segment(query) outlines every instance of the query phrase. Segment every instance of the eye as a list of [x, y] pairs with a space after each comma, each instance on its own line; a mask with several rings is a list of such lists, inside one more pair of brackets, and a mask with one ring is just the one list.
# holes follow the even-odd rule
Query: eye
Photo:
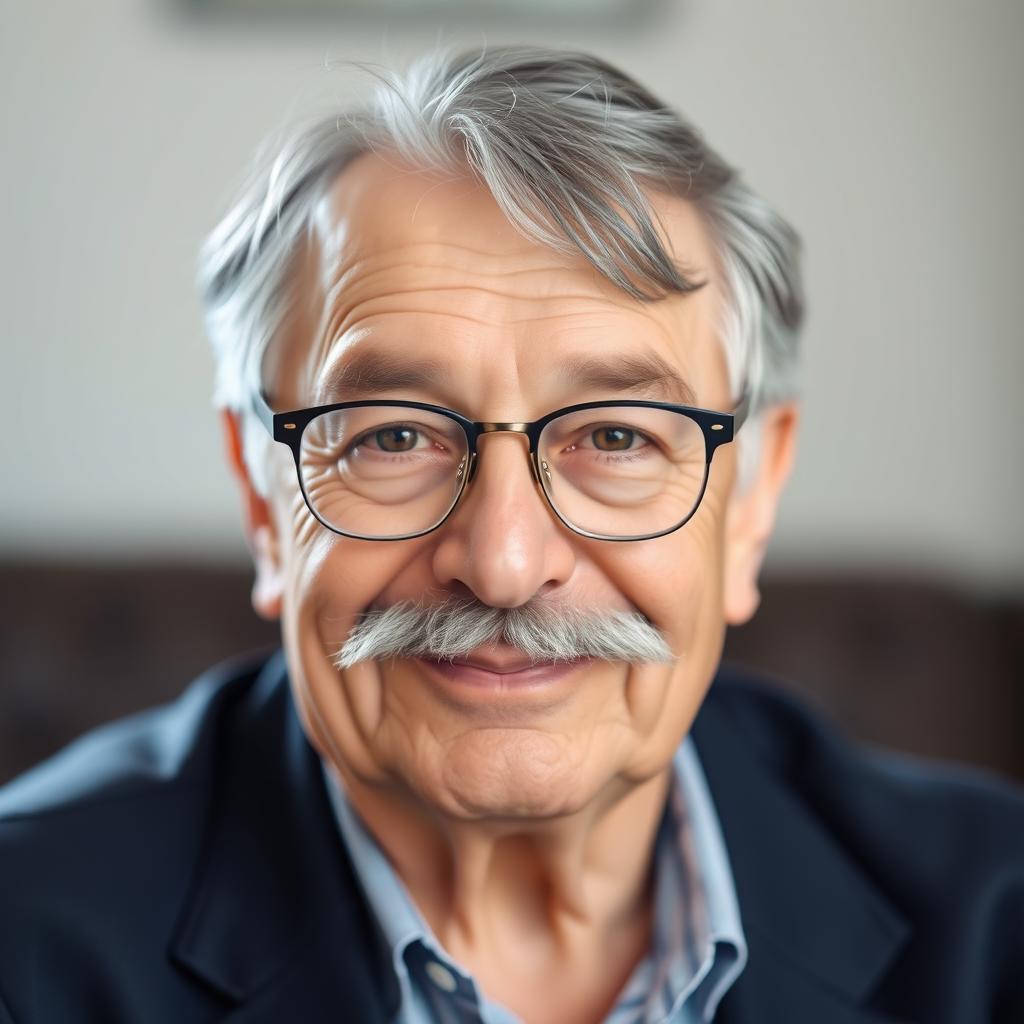
[[419, 432], [408, 426], [399, 425], [380, 429], [373, 433], [372, 437], [377, 446], [384, 452], [395, 453], [413, 450], [416, 446]]
[[629, 450], [637, 436], [634, 430], [620, 426], [605, 426], [592, 431], [591, 438], [594, 445], [598, 450], [614, 452]]

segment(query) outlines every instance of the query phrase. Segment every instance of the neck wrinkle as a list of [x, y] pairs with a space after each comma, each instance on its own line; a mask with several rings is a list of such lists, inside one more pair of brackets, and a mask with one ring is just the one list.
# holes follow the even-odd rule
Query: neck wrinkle
[[613, 780], [599, 796], [577, 814], [538, 822], [510, 821], [456, 821], [425, 807], [400, 790], [369, 786], [329, 765], [329, 770], [341, 778], [348, 800], [394, 869], [432, 933], [454, 960], [467, 965], [529, 960], [538, 971], [557, 973], [558, 965], [581, 961], [641, 930], [649, 937], [653, 918], [654, 846], [665, 807], [672, 770], [672, 764], [638, 786]]

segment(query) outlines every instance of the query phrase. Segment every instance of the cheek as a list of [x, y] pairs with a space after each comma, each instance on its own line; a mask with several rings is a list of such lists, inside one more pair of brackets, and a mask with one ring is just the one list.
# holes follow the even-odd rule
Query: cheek
[[709, 631], [720, 632], [724, 625], [721, 610], [724, 558], [724, 537], [720, 496], [709, 489], [695, 516], [679, 530], [664, 537], [634, 545], [616, 545], [594, 552], [595, 560], [614, 587], [666, 634], [674, 651], [684, 659], [694, 644], [702, 641]]
[[361, 611], [377, 598], [388, 581], [400, 571], [403, 552], [399, 545], [385, 546], [351, 540], [333, 534], [316, 524], [311, 528], [297, 515], [285, 564], [286, 588], [282, 614], [282, 630], [294, 698], [301, 722], [317, 751], [337, 764], [345, 764], [367, 779], [381, 777], [379, 768], [369, 746], [383, 713], [382, 686], [376, 664], [364, 663], [341, 673], [332, 663]]
[[621, 592], [665, 633], [677, 658], [673, 665], [644, 665], [631, 671], [628, 698], [635, 724], [647, 738], [638, 747], [627, 773], [639, 780], [663, 766], [688, 731], [713, 678], [721, 656], [725, 626], [722, 610], [723, 548], [719, 510], [714, 499], [678, 532], [643, 545], [643, 550], [632, 553], [615, 571], [607, 570]]

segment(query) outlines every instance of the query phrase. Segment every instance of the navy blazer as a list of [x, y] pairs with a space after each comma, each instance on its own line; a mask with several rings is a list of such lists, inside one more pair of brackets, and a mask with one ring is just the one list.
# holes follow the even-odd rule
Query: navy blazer
[[[95, 731], [0, 791], [0, 1023], [5, 1024], [119, 1024], [388, 1022], [400, 996], [382, 937], [362, 897], [330, 809], [317, 756], [303, 734], [291, 701], [283, 652], [234, 660], [208, 671], [174, 703]], [[749, 963], [718, 1009], [719, 1024], [1024, 1024], [1024, 800], [1020, 791], [979, 772], [935, 767], [854, 746], [770, 682], [734, 666], [722, 666], [692, 729], [730, 855], [749, 952]]]

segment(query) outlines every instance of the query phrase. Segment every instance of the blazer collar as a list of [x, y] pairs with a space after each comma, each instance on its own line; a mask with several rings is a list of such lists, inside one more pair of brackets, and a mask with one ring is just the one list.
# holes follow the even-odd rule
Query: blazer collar
[[[270, 657], [224, 728], [206, 839], [169, 948], [172, 960], [238, 1007], [230, 1020], [261, 1019], [278, 1007], [294, 1019], [303, 1005], [314, 1021], [333, 997], [358, 1000], [361, 1020], [390, 1020], [401, 1001], [386, 942], [367, 905], [334, 822], [317, 755], [305, 737], [292, 705], [283, 650]], [[748, 964], [715, 1019], [737, 1024], [760, 1020], [829, 1021], [835, 1024], [878, 1024], [889, 1019], [858, 1008], [905, 942], [909, 930], [900, 916], [781, 778], [776, 777], [751, 751], [751, 741], [715, 690], [717, 679], [691, 730], [725, 838], [749, 952]]]
[[[740, 1014], [735, 1020], [882, 1021], [891, 1019], [860, 1008], [907, 941], [911, 930], [905, 920], [797, 794], [797, 782], [790, 782], [755, 753], [756, 729], [744, 728], [741, 715], [719, 696], [722, 683], [737, 670], [726, 665], [719, 672], [691, 730], [719, 818], [733, 872], [740, 912], [749, 950], [748, 965], [736, 984], [735, 1007], [750, 1001], [751, 1015]], [[807, 763], [802, 770], [839, 770], [839, 759], [823, 764]], [[749, 691], [764, 685], [757, 680], [745, 684]], [[797, 1009], [805, 1001], [807, 1013]]]
[[[318, 757], [303, 732], [292, 704], [284, 652], [277, 650], [224, 723], [210, 778], [213, 787], [207, 837], [169, 947], [171, 959], [229, 1001], [263, 1013], [255, 1019], [319, 1019], [332, 996], [360, 994], [367, 1020], [391, 1018], [401, 999], [379, 928], [361, 898], [349, 858], [333, 823]], [[287, 1015], [267, 1018], [266, 1011], [279, 1000]]]

